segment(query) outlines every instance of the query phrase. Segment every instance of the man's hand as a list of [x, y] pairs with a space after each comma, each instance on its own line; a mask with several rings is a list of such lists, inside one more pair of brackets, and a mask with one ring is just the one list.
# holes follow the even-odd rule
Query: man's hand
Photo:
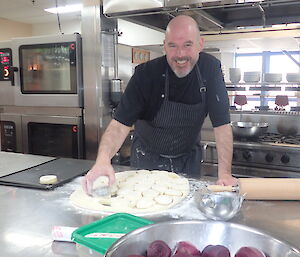
[[100, 176], [108, 176], [109, 180], [109, 185], [110, 185], [114, 184], [115, 180], [115, 172], [111, 164], [107, 164], [105, 165], [94, 165], [90, 171], [86, 174], [82, 181], [82, 186], [84, 191], [89, 195], [91, 195], [92, 194], [93, 184], [96, 179]]
[[220, 185], [229, 186], [234, 186], [238, 184], [238, 180], [236, 178], [231, 176], [231, 174], [224, 174], [220, 175], [216, 183], [216, 184]]
[[109, 184], [112, 185], [115, 181], [115, 172], [111, 164], [111, 160], [112, 158], [120, 148], [129, 132], [131, 127], [126, 126], [117, 121], [113, 119], [108, 126], [103, 135], [99, 146], [98, 153], [95, 165], [92, 168], [86, 175], [82, 182], [83, 189], [87, 194], [91, 195], [94, 181], [100, 176], [108, 176], [109, 180]]

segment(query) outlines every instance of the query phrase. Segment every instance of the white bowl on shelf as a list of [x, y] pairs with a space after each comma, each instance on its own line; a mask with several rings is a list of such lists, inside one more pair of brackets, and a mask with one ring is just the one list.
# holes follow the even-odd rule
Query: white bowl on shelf
[[296, 83], [300, 83], [300, 72], [298, 73], [287, 73], [286, 76], [286, 80], [289, 82]]
[[244, 81], [247, 82], [259, 82], [260, 80], [260, 72], [256, 71], [252, 71], [254, 72], [244, 72]]
[[264, 73], [264, 81], [270, 83], [278, 83], [282, 81], [282, 74], [280, 73]]
[[241, 79], [241, 70], [238, 68], [229, 68], [229, 78], [232, 83], [239, 83], [239, 82]]

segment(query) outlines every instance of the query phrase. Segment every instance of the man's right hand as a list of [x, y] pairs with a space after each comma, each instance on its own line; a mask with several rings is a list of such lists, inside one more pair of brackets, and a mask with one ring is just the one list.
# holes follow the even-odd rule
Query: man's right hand
[[92, 194], [93, 184], [96, 179], [100, 176], [107, 176], [109, 179], [109, 185], [110, 185], [114, 184], [115, 180], [115, 172], [111, 164], [102, 165], [96, 164], [92, 167], [92, 168], [85, 176], [82, 181], [82, 186], [84, 191], [89, 195], [91, 195]]

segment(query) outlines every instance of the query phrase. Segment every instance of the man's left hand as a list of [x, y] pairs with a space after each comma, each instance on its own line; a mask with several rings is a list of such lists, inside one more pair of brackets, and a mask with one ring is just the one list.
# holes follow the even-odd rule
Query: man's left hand
[[230, 186], [236, 186], [238, 183], [238, 179], [234, 177], [230, 174], [223, 174], [220, 176], [219, 177], [216, 183], [216, 184], [221, 185], [228, 186], [232, 185]]

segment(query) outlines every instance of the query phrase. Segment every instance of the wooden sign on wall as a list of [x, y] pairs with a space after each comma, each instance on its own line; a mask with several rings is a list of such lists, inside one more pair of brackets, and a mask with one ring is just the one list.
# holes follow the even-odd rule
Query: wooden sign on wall
[[136, 48], [132, 48], [132, 63], [137, 64], [143, 63], [149, 61], [150, 59], [150, 51], [145, 50]]

